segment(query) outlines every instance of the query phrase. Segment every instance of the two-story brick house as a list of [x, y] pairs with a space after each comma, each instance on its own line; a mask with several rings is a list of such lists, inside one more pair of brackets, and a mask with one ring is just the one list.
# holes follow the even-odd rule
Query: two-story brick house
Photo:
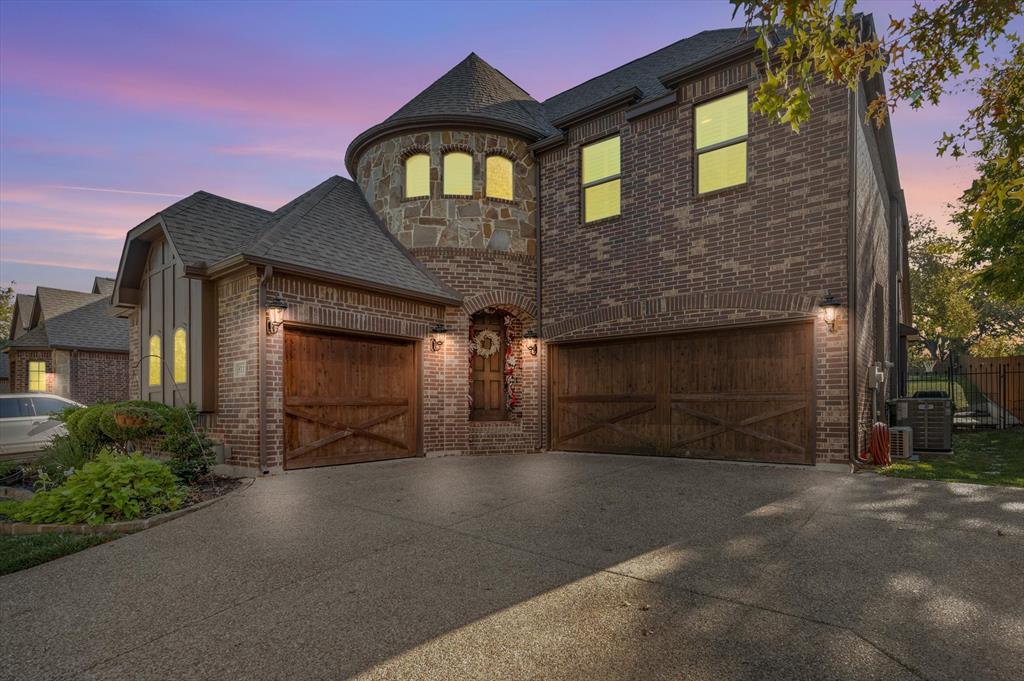
[[[811, 464], [847, 460], [896, 382], [901, 323], [909, 321], [905, 266], [906, 217], [889, 126], [878, 130], [863, 123], [864, 105], [883, 85], [880, 77], [865, 81], [857, 92], [822, 84], [814, 91], [814, 119], [798, 135], [748, 112], [759, 64], [753, 40], [740, 29], [722, 29], [689, 37], [540, 103], [473, 53], [391, 116], [352, 140], [344, 160], [352, 181], [335, 176], [274, 212], [199, 192], [151, 217], [127, 234], [113, 301], [131, 325], [132, 393], [148, 399], [197, 403], [213, 433], [230, 445], [229, 463], [269, 470], [420, 455], [514, 453], [548, 449], [694, 456]], [[874, 385], [876, 366], [893, 379]]]

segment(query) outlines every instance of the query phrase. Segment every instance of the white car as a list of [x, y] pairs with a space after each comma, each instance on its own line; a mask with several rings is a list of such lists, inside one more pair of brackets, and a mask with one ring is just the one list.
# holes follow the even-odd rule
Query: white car
[[85, 406], [57, 395], [41, 393], [16, 393], [14, 394], [0, 394], [0, 459], [20, 458], [24, 455], [40, 452], [54, 435], [67, 433], [64, 425], [50, 416], [72, 406]]

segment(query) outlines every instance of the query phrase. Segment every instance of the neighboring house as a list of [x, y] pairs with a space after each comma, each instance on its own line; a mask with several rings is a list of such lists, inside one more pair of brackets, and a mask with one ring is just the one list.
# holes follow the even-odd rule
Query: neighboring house
[[[412, 456], [578, 450], [806, 463], [844, 461], [860, 444], [877, 408], [896, 391], [901, 328], [910, 329], [905, 246], [908, 229], [889, 125], [879, 130], [864, 124], [864, 106], [884, 87], [880, 76], [865, 80], [857, 92], [820, 83], [815, 90], [815, 116], [798, 134], [748, 112], [759, 61], [753, 40], [738, 28], [701, 32], [540, 103], [473, 53], [387, 119], [356, 137], [344, 158], [351, 180], [334, 176], [274, 212], [200, 192], [172, 205], [128, 232], [118, 274], [113, 304], [131, 323], [131, 395], [171, 403], [195, 402], [211, 432], [231, 446], [228, 462], [268, 470]], [[877, 364], [887, 378], [876, 390], [871, 382]]]
[[6, 393], [10, 392], [10, 383], [9, 360], [8, 355], [4, 352], [0, 351], [0, 393]]
[[4, 351], [10, 366], [10, 392], [54, 392], [75, 401], [89, 404], [126, 399], [128, 394], [128, 323], [112, 315], [110, 301], [114, 280], [96, 276], [91, 293], [38, 286], [35, 296], [17, 295], [13, 313], [9, 343]]

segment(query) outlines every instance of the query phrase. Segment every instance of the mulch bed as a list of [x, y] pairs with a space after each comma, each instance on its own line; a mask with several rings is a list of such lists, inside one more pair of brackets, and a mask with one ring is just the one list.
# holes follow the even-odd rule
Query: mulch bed
[[224, 495], [236, 489], [249, 480], [235, 478], [215, 476], [211, 475], [189, 487], [188, 496], [182, 507], [185, 507]]

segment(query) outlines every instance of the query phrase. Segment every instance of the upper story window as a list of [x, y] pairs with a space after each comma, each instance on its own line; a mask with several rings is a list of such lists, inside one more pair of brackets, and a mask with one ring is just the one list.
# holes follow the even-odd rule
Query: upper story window
[[621, 172], [620, 137], [616, 136], [582, 147], [582, 178], [584, 210], [584, 222], [591, 222], [620, 214]]
[[148, 359], [148, 385], [152, 387], [159, 386], [161, 382], [161, 343], [159, 335], [155, 334], [149, 338]]
[[28, 364], [28, 390], [31, 392], [45, 392], [47, 388], [46, 381], [46, 361], [30, 361]]
[[491, 198], [513, 200], [513, 162], [507, 158], [497, 155], [491, 155], [486, 158], [486, 195]]
[[747, 178], [748, 96], [746, 90], [742, 90], [695, 106], [695, 144], [698, 193], [705, 193], [745, 183]]
[[430, 164], [429, 154], [419, 153], [408, 157], [405, 161], [405, 198], [425, 197], [429, 196]]
[[464, 152], [450, 152], [444, 155], [443, 176], [443, 194], [451, 196], [472, 196], [473, 191], [472, 182], [472, 156]]
[[185, 329], [179, 327], [174, 332], [173, 338], [174, 360], [174, 382], [177, 384], [183, 384], [187, 382], [187, 337]]

